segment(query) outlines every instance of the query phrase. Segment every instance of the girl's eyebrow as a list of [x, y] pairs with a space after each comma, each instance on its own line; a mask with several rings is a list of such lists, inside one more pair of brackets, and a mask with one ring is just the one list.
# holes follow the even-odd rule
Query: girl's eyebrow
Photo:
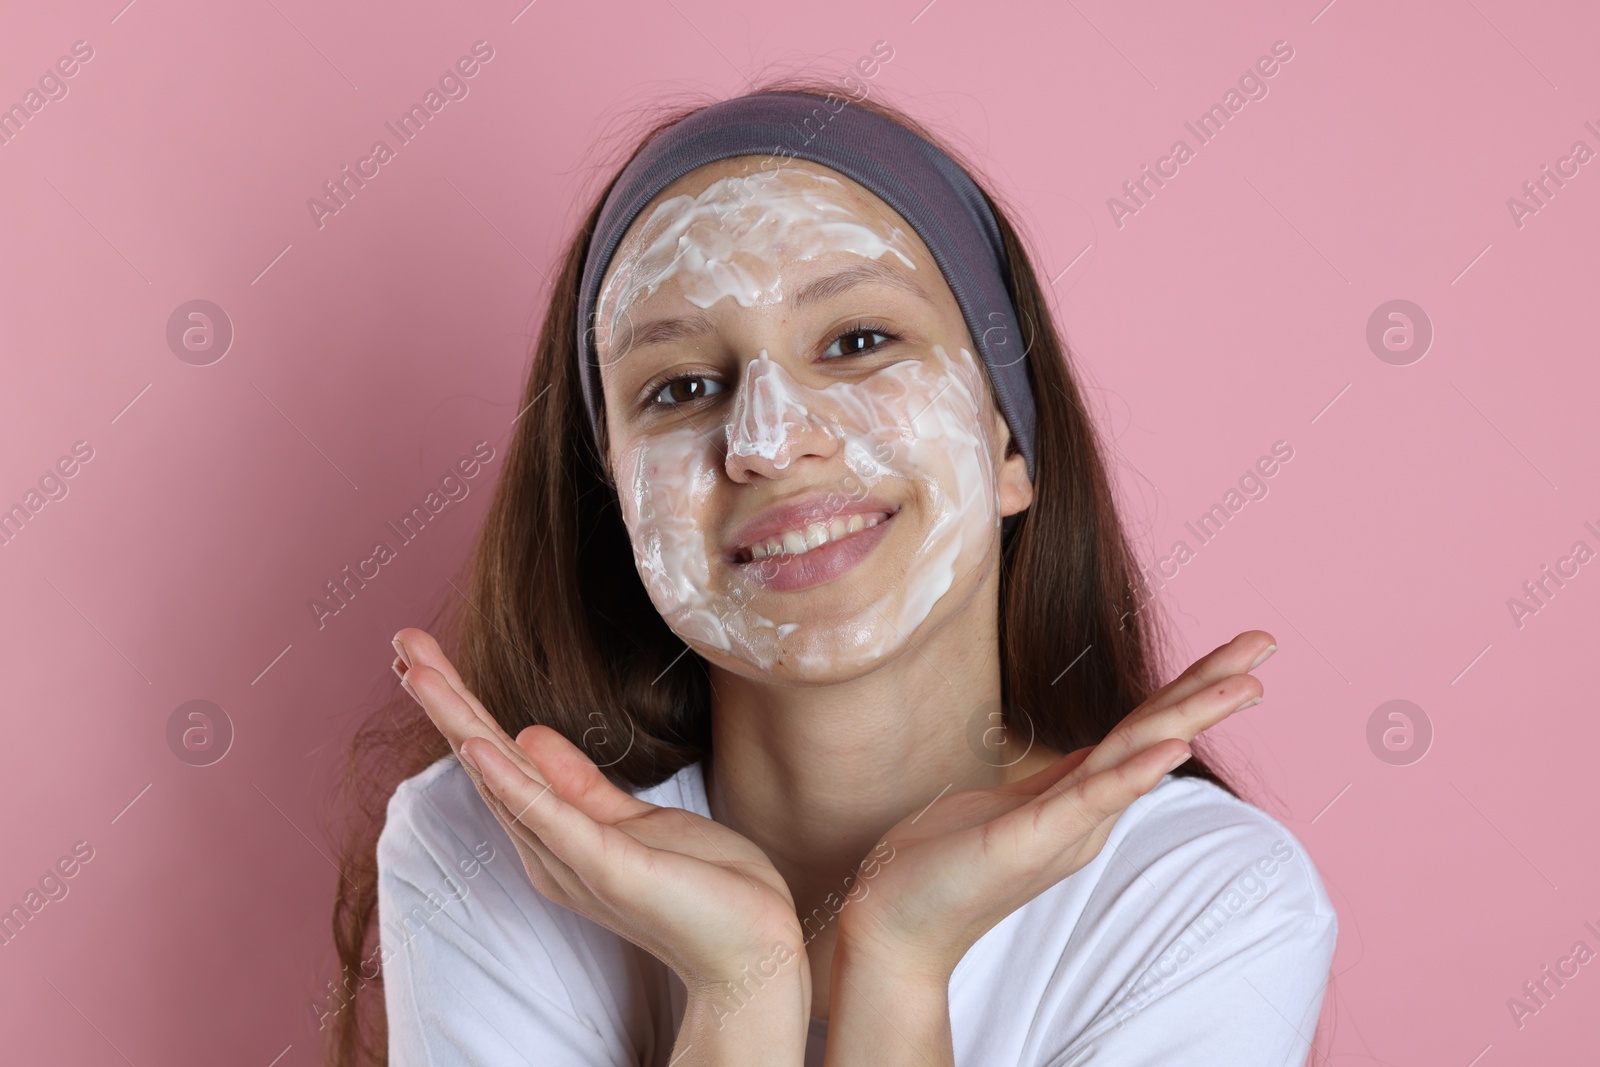
[[[869, 259], [809, 282], [797, 291], [793, 298], [794, 306], [799, 307], [837, 297], [860, 285], [876, 282], [899, 288], [931, 304], [932, 300], [919, 282], [902, 271], [877, 259]], [[612, 361], [619, 360], [635, 348], [701, 337], [716, 329], [708, 314], [701, 312], [691, 316], [656, 319], [636, 328], [630, 326], [624, 329], [622, 341], [616, 345]]]
[[714, 331], [715, 325], [709, 315], [702, 311], [688, 317], [675, 317], [653, 320], [638, 328], [633, 328], [630, 322], [623, 332], [623, 339], [616, 347], [611, 359], [613, 363], [620, 360], [635, 348], [699, 337]]
[[811, 281], [795, 293], [794, 302], [797, 307], [837, 296], [861, 284], [877, 282], [901, 288], [929, 303], [933, 302], [921, 285], [906, 273], [878, 259], [866, 259], [860, 263]]

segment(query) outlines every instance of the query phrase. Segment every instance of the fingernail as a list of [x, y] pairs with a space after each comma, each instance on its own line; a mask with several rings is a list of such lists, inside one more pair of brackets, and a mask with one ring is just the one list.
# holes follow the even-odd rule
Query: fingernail
[[390, 641], [404, 665], [408, 668], [412, 665], [408, 652], [397, 635]]
[[1189, 759], [1192, 755], [1192, 751], [1186, 750], [1173, 761], [1169, 766], [1166, 773], [1169, 773]]
[[400, 680], [401, 685], [413, 698], [419, 705], [422, 704], [420, 699], [412, 687], [407, 677], [402, 676]]
[[1247, 670], [1254, 670], [1267, 660], [1277, 649], [1278, 646], [1275, 643], [1268, 646], [1255, 660]]
[[1244, 710], [1259, 704], [1263, 701], [1262, 697], [1258, 696], [1242, 703], [1235, 708], [1235, 712]]
[[396, 658], [391, 665], [392, 669], [402, 681], [405, 679], [406, 669], [400, 659]]
[[482, 773], [478, 764], [464, 747], [457, 753], [462, 762], [466, 764], [469, 769], [481, 777]]

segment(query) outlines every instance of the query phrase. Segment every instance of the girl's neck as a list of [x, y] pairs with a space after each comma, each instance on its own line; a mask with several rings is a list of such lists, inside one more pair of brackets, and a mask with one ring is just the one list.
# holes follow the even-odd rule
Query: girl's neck
[[788, 883], [802, 916], [830, 893], [845, 893], [847, 879], [893, 824], [927, 806], [943, 793], [1001, 784], [1037, 770], [1051, 755], [1037, 748], [1014, 766], [1000, 766], [982, 750], [984, 731], [999, 725], [1001, 679], [996, 581], [985, 581], [967, 604], [934, 631], [866, 675], [835, 684], [779, 687], [713, 667], [712, 756], [704, 771], [712, 817], [761, 846]]

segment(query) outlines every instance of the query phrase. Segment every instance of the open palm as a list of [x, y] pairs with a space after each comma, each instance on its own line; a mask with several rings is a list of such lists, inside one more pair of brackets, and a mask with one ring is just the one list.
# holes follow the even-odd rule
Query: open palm
[[1044, 890], [1084, 867], [1099, 854], [1119, 816], [1189, 754], [1188, 742], [1205, 729], [1258, 700], [1263, 686], [1249, 674], [1263, 659], [1271, 636], [1251, 630], [1202, 658], [1126, 716], [1100, 744], [1075, 750], [1029, 777], [1006, 785], [948, 793], [891, 828], [875, 851], [879, 865], [863, 892], [840, 913], [840, 930], [857, 951], [920, 973], [948, 975], [967, 950], [989, 929]]
[[466, 687], [435, 641], [423, 631], [408, 628], [400, 632], [410, 664], [402, 679], [462, 760], [480, 794], [515, 844], [531, 883], [547, 898], [602, 925], [661, 959], [687, 983], [713, 983], [737, 977], [743, 968], [784, 948], [800, 956], [804, 941], [788, 887], [761, 849], [737, 832], [692, 812], [643, 802], [611, 783], [594, 763], [562, 735], [546, 726], [530, 726], [513, 741]]

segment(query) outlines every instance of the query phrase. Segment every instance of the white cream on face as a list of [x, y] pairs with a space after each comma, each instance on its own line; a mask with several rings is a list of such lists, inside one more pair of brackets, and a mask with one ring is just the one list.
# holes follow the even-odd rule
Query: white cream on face
[[761, 174], [719, 179], [697, 196], [680, 195], [661, 202], [622, 246], [598, 298], [597, 341], [625, 340], [622, 326], [633, 304], [651, 295], [664, 283], [675, 278], [685, 299], [702, 310], [729, 296], [744, 308], [782, 301], [778, 259], [805, 260], [840, 251], [875, 259], [892, 251], [908, 268], [915, 269], [906, 240], [897, 227], [886, 232], [864, 221], [842, 196], [845, 186], [835, 178], [797, 168], [782, 168]]
[[[685, 642], [731, 655], [765, 671], [780, 663], [811, 671], [867, 666], [906, 643], [963, 571], [982, 564], [1000, 528], [999, 501], [987, 424], [988, 404], [983, 371], [970, 350], [934, 344], [923, 358], [907, 358], [858, 381], [808, 389], [763, 352], [746, 364], [721, 426], [702, 419], [663, 430], [642, 432], [619, 444], [618, 490], [638, 570], [656, 609]], [[883, 234], [843, 197], [844, 184], [825, 176], [791, 169], [767, 178], [752, 192], [744, 179], [722, 179], [697, 197], [673, 197], [652, 213], [603, 290], [600, 303], [613, 332], [631, 305], [673, 277], [689, 302], [704, 308], [729, 295], [743, 307], [782, 302], [782, 265], [839, 251], [874, 257], [893, 251], [915, 270], [897, 230]], [[734, 493], [761, 491], [735, 482], [728, 475], [729, 458], [758, 457], [785, 471], [792, 463], [791, 447], [801, 433], [836, 442], [838, 460], [804, 488], [832, 493], [840, 507], [873, 493], [903, 505], [871, 558], [827, 585], [791, 593], [764, 588], [760, 562], [741, 565], [729, 560], [718, 522]], [[819, 614], [817, 598], [833, 587], [847, 594], [858, 585], [877, 591], [869, 603], [840, 617]], [[882, 562], [904, 576], [887, 590], [875, 564]], [[798, 486], [788, 484], [769, 496], [792, 493]], [[811, 603], [806, 615], [786, 604]]]
[[[766, 670], [781, 658], [803, 669], [844, 668], [868, 664], [905, 643], [955, 581], [963, 556], [975, 567], [999, 530], [998, 494], [984, 418], [987, 400], [977, 360], [963, 347], [955, 358], [935, 344], [931, 359], [899, 361], [856, 383], [836, 382], [818, 390], [802, 386], [764, 352], [747, 366], [727, 426], [727, 443], [690, 425], [634, 438], [619, 461], [619, 490], [639, 572], [658, 611], [685, 641], [728, 653]], [[791, 433], [804, 424], [841, 441], [843, 465], [829, 486], [841, 505], [877, 491], [906, 503], [894, 521], [919, 532], [903, 581], [848, 618], [817, 625], [780, 607], [784, 599], [809, 595], [763, 590], [759, 562], [735, 566], [710, 526], [712, 492], [735, 489], [726, 472], [726, 454], [776, 441], [782, 451]], [[771, 410], [805, 414], [785, 423], [766, 418], [755, 399], [764, 393], [782, 398]], [[834, 581], [844, 585], [877, 584], [870, 560]]]

